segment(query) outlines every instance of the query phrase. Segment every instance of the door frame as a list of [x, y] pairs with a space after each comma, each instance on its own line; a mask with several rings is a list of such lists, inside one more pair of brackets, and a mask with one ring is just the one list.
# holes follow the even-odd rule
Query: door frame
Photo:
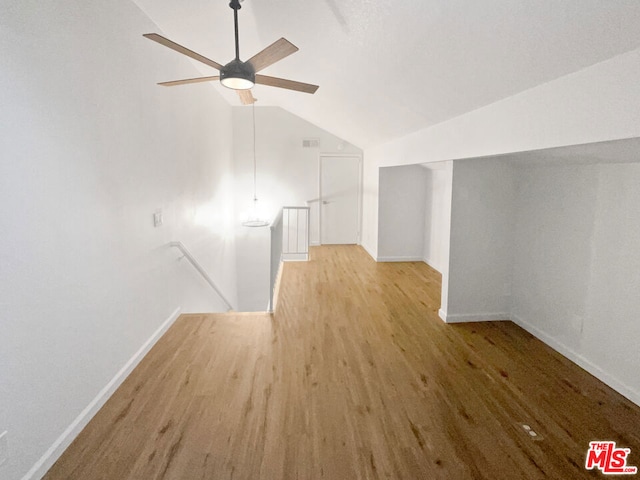
[[358, 245], [361, 245], [362, 230], [363, 204], [363, 155], [356, 153], [319, 153], [318, 160], [318, 231], [318, 239], [319, 245], [322, 245], [322, 205], [323, 200], [322, 187], [322, 162], [323, 158], [331, 158], [340, 157], [353, 158], [358, 160], [358, 188], [357, 197], [358, 201], [357, 236], [356, 240]]

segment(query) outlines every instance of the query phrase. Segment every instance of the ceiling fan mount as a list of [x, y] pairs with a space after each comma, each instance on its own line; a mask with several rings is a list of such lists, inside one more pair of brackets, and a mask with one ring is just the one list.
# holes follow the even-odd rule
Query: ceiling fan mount
[[295, 81], [256, 74], [261, 70], [299, 50], [297, 47], [283, 37], [246, 61], [240, 60], [239, 49], [238, 11], [241, 7], [239, 0], [231, 0], [229, 6], [234, 12], [235, 48], [235, 58], [224, 66], [170, 40], [158, 34], [152, 33], [143, 36], [173, 50], [188, 56], [205, 64], [219, 71], [221, 75], [195, 78], [158, 83], [163, 86], [173, 86], [219, 80], [223, 86], [237, 91], [241, 101], [244, 105], [254, 103], [255, 99], [249, 90], [256, 84], [260, 84], [313, 94], [317, 90], [318, 86]]

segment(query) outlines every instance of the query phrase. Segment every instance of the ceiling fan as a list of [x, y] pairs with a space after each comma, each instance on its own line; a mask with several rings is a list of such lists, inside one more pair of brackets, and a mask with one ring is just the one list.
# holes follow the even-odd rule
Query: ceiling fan
[[249, 90], [256, 84], [259, 84], [313, 94], [319, 87], [315, 85], [274, 77], [256, 74], [258, 72], [280, 60], [298, 51], [297, 47], [284, 38], [281, 38], [255, 55], [247, 61], [243, 62], [239, 57], [238, 11], [241, 7], [240, 0], [231, 0], [229, 5], [234, 11], [235, 41], [235, 58], [224, 66], [170, 40], [156, 33], [144, 34], [143, 36], [173, 50], [188, 56], [220, 71], [219, 75], [164, 82], [157, 84], [164, 86], [172, 86], [219, 80], [223, 86], [237, 91], [243, 105], [255, 103], [255, 99]]

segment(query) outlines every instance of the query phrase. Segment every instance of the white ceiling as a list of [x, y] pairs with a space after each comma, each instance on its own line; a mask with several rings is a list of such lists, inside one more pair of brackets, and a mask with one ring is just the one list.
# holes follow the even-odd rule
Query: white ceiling
[[[245, 60], [283, 36], [299, 47], [300, 51], [267, 68], [261, 73], [321, 85], [314, 96], [260, 85], [253, 89], [259, 105], [277, 105], [363, 149], [446, 120], [607, 59], [640, 46], [640, 2], [636, 0], [260, 0], [245, 0], [239, 13], [241, 58]], [[225, 0], [133, 0], [170, 39], [223, 64], [234, 58], [233, 13]], [[140, 37], [140, 41], [149, 42], [149, 55], [178, 55], [146, 40]], [[235, 94], [216, 83], [215, 87], [231, 104], [240, 105]], [[198, 63], [203, 75], [215, 75], [216, 71]], [[168, 70], [167, 77], [157, 81], [173, 80], [176, 73]], [[199, 84], [172, 88], [202, 88]]]

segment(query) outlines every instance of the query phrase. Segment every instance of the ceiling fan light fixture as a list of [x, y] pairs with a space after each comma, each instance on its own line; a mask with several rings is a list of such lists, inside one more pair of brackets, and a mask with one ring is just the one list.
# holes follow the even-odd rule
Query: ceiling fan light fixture
[[228, 88], [236, 90], [244, 90], [252, 88], [255, 84], [255, 73], [250, 64], [234, 59], [222, 68], [220, 75], [220, 81], [222, 85]]

